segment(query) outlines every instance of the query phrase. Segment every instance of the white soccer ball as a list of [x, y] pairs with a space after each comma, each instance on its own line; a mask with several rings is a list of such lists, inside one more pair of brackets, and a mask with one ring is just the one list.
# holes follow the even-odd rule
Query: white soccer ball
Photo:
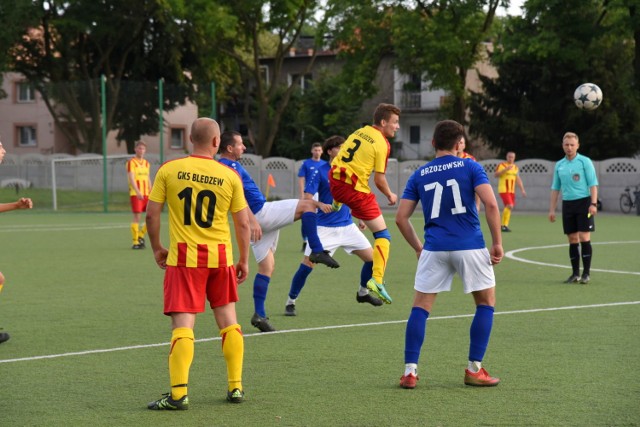
[[603, 94], [600, 88], [596, 85], [592, 83], [584, 83], [577, 87], [574, 93], [574, 101], [577, 107], [581, 109], [588, 110], [593, 110], [597, 108], [601, 103], [603, 98]]

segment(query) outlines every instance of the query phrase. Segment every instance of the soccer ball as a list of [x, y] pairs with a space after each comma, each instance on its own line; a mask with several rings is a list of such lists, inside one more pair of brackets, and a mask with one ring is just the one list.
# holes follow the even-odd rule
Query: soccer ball
[[592, 83], [584, 83], [577, 87], [574, 93], [574, 101], [578, 108], [585, 110], [593, 110], [597, 108], [602, 102], [603, 96], [601, 89], [596, 85]]

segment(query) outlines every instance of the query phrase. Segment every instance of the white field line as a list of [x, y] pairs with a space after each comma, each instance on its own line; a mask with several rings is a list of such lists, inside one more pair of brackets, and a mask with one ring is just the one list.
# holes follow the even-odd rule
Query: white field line
[[[505, 257], [518, 261], [526, 263], [546, 266], [564, 268], [570, 269], [571, 268], [568, 264], [564, 265], [534, 261], [516, 256], [514, 254], [525, 251], [541, 249], [546, 249], [562, 247], [566, 247], [568, 245], [566, 244], [532, 247], [522, 248], [510, 251], [505, 254]], [[610, 273], [626, 274], [635, 275], [640, 275], [640, 272], [634, 271], [626, 271], [591, 268], [591, 271]], [[619, 241], [615, 242], [592, 242], [592, 245], [602, 245], [625, 244], [635, 244], [640, 243], [640, 241]], [[636, 268], [640, 266], [640, 264], [631, 266]]]
[[[169, 342], [161, 343], [118, 347], [107, 349], [100, 349], [29, 357], [10, 359], [0, 359], [0, 363], [11, 363], [32, 361], [46, 359], [50, 359], [73, 356], [80, 356], [103, 353], [169, 346]], [[267, 333], [261, 333], [245, 334], [244, 338], [267, 337], [274, 334], [283, 334], [341, 329], [406, 323], [407, 320], [397, 320], [393, 321], [375, 322], [370, 323], [337, 325], [308, 328], [283, 330]], [[496, 312], [495, 315], [523, 314], [555, 311], [610, 307], [618, 306], [635, 305], [640, 304], [640, 300], [623, 302], [564, 307], [544, 308]], [[472, 317], [475, 314], [462, 314], [458, 315], [429, 317], [428, 321], [456, 319]], [[197, 339], [196, 342], [202, 342], [217, 341], [221, 339], [220, 337]]]
[[22, 232], [20, 233], [29, 232], [41, 232], [70, 231], [95, 230], [102, 230], [124, 228], [129, 228], [129, 224], [112, 224], [98, 225], [88, 224], [84, 225], [74, 224], [61, 224], [57, 225], [47, 224], [42, 224], [38, 225], [34, 224], [35, 225], [24, 225], [0, 226], [0, 233]]

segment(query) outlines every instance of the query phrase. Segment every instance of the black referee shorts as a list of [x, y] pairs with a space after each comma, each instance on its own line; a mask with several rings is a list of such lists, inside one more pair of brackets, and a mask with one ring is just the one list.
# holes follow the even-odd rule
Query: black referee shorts
[[572, 234], [578, 232], [595, 232], [595, 226], [594, 217], [589, 215], [589, 209], [591, 202], [591, 197], [585, 197], [587, 198], [565, 201], [563, 199], [562, 206], [562, 210], [563, 228], [564, 234]]

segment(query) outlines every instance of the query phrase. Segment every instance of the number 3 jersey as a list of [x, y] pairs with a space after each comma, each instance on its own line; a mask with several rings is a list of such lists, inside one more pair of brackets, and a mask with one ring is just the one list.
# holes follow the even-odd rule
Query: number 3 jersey
[[228, 217], [229, 212], [235, 213], [247, 207], [241, 180], [237, 172], [219, 163], [210, 157], [190, 156], [166, 162], [159, 168], [149, 199], [156, 203], [168, 203], [170, 244], [167, 265], [173, 266], [217, 268], [233, 265], [232, 245]]
[[475, 203], [475, 188], [482, 184], [489, 184], [489, 180], [482, 166], [478, 163], [470, 159], [463, 159], [450, 155], [437, 158], [421, 167], [412, 174], [401, 198], [421, 202], [425, 221], [424, 232], [425, 241], [423, 248], [430, 251], [451, 251], [477, 249], [485, 248], [485, 244]]
[[368, 182], [372, 172], [385, 173], [390, 152], [390, 146], [388, 141], [385, 137], [379, 130], [372, 126], [366, 126], [351, 134], [342, 145], [339, 152], [331, 163], [332, 167], [330, 173], [335, 180], [344, 182], [353, 186], [355, 190], [365, 193], [371, 192]]

